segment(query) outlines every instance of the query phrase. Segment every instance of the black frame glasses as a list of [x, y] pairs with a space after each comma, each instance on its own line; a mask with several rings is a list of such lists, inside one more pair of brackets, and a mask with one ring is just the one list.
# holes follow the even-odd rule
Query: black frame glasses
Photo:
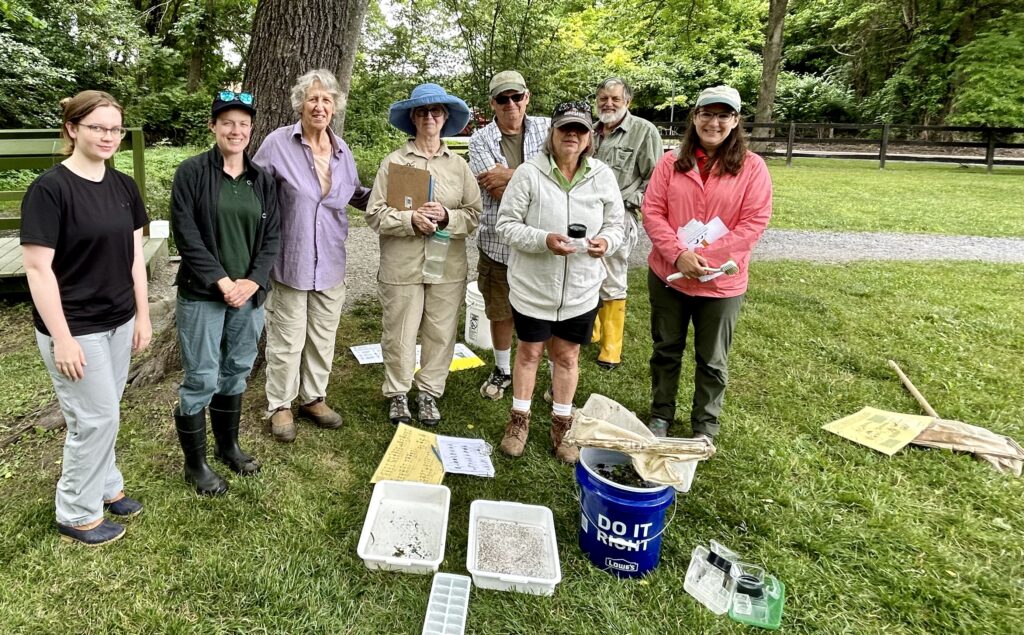
[[495, 102], [500, 105], [504, 105], [508, 104], [510, 100], [513, 102], [518, 103], [522, 102], [525, 98], [527, 94], [526, 92], [509, 95], [499, 95], [494, 97]]
[[253, 101], [253, 95], [248, 92], [236, 92], [228, 90], [223, 90], [218, 92], [217, 96], [221, 101], [228, 102], [237, 100], [246, 105], [252, 105]]

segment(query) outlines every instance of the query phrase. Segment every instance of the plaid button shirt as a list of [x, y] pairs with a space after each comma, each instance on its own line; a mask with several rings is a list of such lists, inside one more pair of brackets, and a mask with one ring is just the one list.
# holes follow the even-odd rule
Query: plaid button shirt
[[[478, 130], [472, 135], [469, 146], [469, 166], [475, 176], [498, 165], [509, 167], [500, 147], [502, 134], [494, 120], [488, 125]], [[483, 210], [477, 235], [478, 245], [488, 257], [500, 263], [507, 264], [509, 253], [509, 246], [500, 240], [495, 230], [500, 201], [493, 198], [486, 189], [481, 188]], [[550, 118], [527, 116], [524, 121], [523, 160], [527, 161], [540, 152], [548, 134], [550, 123]]]

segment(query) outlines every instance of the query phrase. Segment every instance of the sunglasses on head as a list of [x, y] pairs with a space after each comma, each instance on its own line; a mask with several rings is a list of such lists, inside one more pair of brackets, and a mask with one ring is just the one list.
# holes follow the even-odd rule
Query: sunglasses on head
[[570, 102], [564, 102], [557, 105], [553, 112], [553, 116], [557, 116], [569, 112], [576, 111], [590, 113], [590, 103], [579, 101], [572, 101]]
[[237, 100], [246, 105], [252, 105], [253, 101], [253, 97], [251, 93], [247, 92], [236, 92], [228, 90], [223, 90], [218, 93], [218, 97], [221, 101], [228, 102]]
[[494, 98], [495, 102], [500, 105], [504, 105], [508, 104], [510, 100], [516, 103], [520, 103], [526, 96], [526, 92], [509, 95], [499, 95]]

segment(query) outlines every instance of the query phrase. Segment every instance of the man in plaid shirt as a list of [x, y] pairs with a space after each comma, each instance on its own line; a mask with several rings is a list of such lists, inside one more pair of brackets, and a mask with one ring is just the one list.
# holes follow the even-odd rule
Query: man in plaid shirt
[[472, 134], [469, 146], [469, 166], [479, 181], [483, 202], [483, 211], [477, 236], [480, 251], [478, 263], [478, 286], [485, 303], [485, 313], [490, 323], [495, 368], [480, 390], [482, 397], [494, 400], [501, 399], [511, 383], [511, 345], [514, 330], [507, 278], [508, 245], [501, 241], [495, 230], [500, 200], [515, 169], [541, 151], [550, 126], [549, 118], [526, 116], [531, 95], [521, 74], [510, 70], [497, 73], [489, 83], [490, 105], [496, 115], [490, 123]]

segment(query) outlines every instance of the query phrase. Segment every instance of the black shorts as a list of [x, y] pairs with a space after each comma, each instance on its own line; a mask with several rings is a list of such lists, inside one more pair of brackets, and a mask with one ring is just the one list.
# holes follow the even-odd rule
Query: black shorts
[[597, 305], [590, 312], [562, 321], [552, 321], [533, 318], [522, 314], [512, 308], [514, 324], [516, 335], [520, 341], [533, 343], [544, 342], [554, 336], [570, 342], [582, 345], [591, 341], [594, 322], [598, 311]]

